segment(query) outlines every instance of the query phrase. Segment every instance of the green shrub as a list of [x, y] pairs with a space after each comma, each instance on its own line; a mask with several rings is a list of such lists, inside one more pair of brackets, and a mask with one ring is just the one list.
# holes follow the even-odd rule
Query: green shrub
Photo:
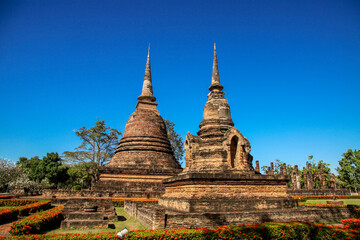
[[22, 206], [39, 202], [39, 200], [33, 199], [0, 199], [0, 206]]
[[[351, 230], [343, 229], [336, 227], [313, 223], [307, 223], [292, 222], [288, 223], [268, 223], [252, 225], [240, 225], [229, 227], [225, 226], [214, 229], [201, 228], [195, 229], [161, 230], [138, 230], [132, 231], [123, 238], [128, 240], [147, 239], [190, 239], [205, 240], [228, 239], [258, 240], [262, 239], [266, 240], [285, 239], [317, 239], [315, 240], [322, 239], [332, 240], [343, 239], [359, 239], [358, 232]], [[53, 239], [58, 240], [77, 239], [89, 239], [93, 240], [98, 239], [116, 239], [116, 232], [108, 232], [110, 233], [86, 234], [41, 235], [21, 236], [13, 239]]]
[[2, 209], [0, 211], [0, 224], [11, 220], [17, 219], [19, 216], [23, 216], [40, 211], [41, 210], [45, 210], [50, 208], [50, 201], [41, 201], [35, 203], [17, 207]]
[[360, 228], [360, 219], [344, 219], [341, 221], [344, 226], [349, 229], [358, 230], [359, 232]]
[[72, 188], [75, 190], [81, 190], [83, 188], [79, 185], [76, 185]]
[[84, 240], [82, 239], [89, 240], [113, 240], [118, 239], [116, 236], [116, 232], [109, 232], [105, 233], [98, 233], [78, 234], [62, 234], [42, 235], [32, 235], [14, 236], [6, 239], [19, 240], [71, 240]]
[[10, 199], [15, 197], [15, 195], [0, 195], [0, 199]]
[[49, 227], [53, 227], [59, 225], [63, 217], [61, 213], [63, 206], [59, 206], [46, 211], [41, 211], [24, 218], [17, 221], [12, 224], [9, 233], [12, 235], [20, 235], [33, 234], [38, 233], [49, 228]]

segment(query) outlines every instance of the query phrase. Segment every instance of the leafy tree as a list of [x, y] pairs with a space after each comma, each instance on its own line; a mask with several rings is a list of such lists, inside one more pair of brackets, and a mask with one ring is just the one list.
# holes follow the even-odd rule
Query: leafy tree
[[184, 155], [183, 140], [181, 136], [177, 133], [176, 132], [174, 128], [175, 126], [175, 124], [169, 120], [164, 119], [165, 125], [166, 125], [167, 133], [168, 137], [170, 141], [171, 147], [174, 153], [175, 158], [180, 165], [182, 164]]
[[14, 163], [9, 160], [2, 158], [0, 158], [0, 192], [3, 192], [8, 191], [9, 187], [9, 184], [15, 179], [16, 175], [16, 168]]
[[91, 188], [92, 176], [93, 175], [92, 170], [95, 169], [97, 164], [93, 162], [79, 162], [81, 163], [69, 165], [69, 169], [68, 172], [69, 176], [69, 180], [68, 184], [70, 188], [74, 187], [76, 185], [80, 185], [82, 189], [87, 188]]
[[[26, 176], [30, 181], [40, 184], [41, 182], [43, 187], [58, 187], [59, 184], [64, 183], [68, 179], [67, 168], [66, 166], [62, 164], [62, 161], [58, 154], [59, 153], [46, 153], [48, 154], [42, 158], [44, 159], [40, 159], [37, 156], [30, 159], [28, 159], [25, 157], [21, 157], [17, 163], [17, 166], [23, 170]], [[20, 181], [24, 183], [26, 181], [22, 180]]]
[[339, 174], [338, 177], [340, 180], [346, 183], [347, 187], [352, 189], [353, 190], [358, 191], [360, 183], [360, 150], [356, 150], [348, 149], [347, 152], [346, 152], [342, 154], [343, 158], [338, 162], [340, 166], [336, 169]]
[[56, 187], [58, 187], [59, 183], [62, 183], [66, 181], [69, 177], [67, 173], [68, 168], [64, 165], [63, 166], [62, 161], [58, 154], [59, 153], [55, 153], [51, 152], [53, 153], [47, 153], [40, 162], [37, 168], [39, 172], [43, 172], [43, 179], [47, 179], [48, 180], [50, 184], [52, 184]]
[[20, 157], [18, 162], [15, 164], [19, 167], [25, 172], [30, 181], [40, 182], [44, 177], [44, 173], [40, 171], [39, 170], [37, 167], [39, 164], [41, 160], [38, 156], [36, 156], [29, 159], [25, 157]]
[[111, 158], [114, 154], [116, 147], [119, 142], [119, 137], [121, 136], [121, 132], [116, 129], [112, 129], [106, 126], [105, 120], [100, 120], [95, 123], [95, 126], [88, 129], [85, 127], [81, 127], [79, 130], [75, 130], [76, 135], [81, 138], [82, 144], [73, 151], [65, 151], [62, 156], [68, 161], [73, 163], [90, 162], [96, 163], [92, 165], [90, 172], [92, 179], [93, 184], [97, 179], [97, 173], [98, 167], [106, 164]]

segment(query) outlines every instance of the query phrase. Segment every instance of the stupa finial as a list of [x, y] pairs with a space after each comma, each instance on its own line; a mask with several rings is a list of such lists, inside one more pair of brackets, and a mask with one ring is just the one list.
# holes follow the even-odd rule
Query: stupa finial
[[216, 47], [216, 43], [214, 43], [214, 53], [213, 66], [212, 79], [211, 86], [209, 88], [210, 91], [216, 90], [220, 91], [224, 88], [223, 87], [220, 83], [219, 73], [217, 59]]
[[154, 102], [156, 99], [153, 95], [152, 80], [151, 75], [150, 56], [150, 43], [149, 45], [147, 59], [145, 72], [143, 84], [142, 93], [138, 98], [138, 100], [141, 100]]

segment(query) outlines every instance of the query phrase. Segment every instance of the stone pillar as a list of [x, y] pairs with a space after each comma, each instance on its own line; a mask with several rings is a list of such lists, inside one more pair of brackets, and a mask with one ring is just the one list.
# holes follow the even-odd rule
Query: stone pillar
[[273, 162], [270, 163], [271, 175], [274, 175], [274, 166]]
[[322, 189], [327, 189], [326, 179], [326, 175], [327, 174], [323, 173], [323, 180], [324, 178], [323, 182]]
[[295, 190], [296, 188], [297, 190], [296, 174], [295, 169], [291, 174], [291, 188]]
[[269, 166], [266, 173], [268, 174], [266, 175], [271, 175], [271, 168]]
[[256, 166], [255, 170], [256, 172], [260, 172], [259, 161], [256, 161]]
[[284, 173], [284, 175], [287, 175], [287, 167], [285, 162], [283, 165]]
[[283, 165], [280, 165], [280, 175], [284, 175], [284, 172]]
[[323, 169], [323, 165], [321, 165], [320, 176], [319, 175], [320, 180], [319, 187], [321, 189], [325, 189], [327, 188], [326, 183], [326, 174], [325, 174]]
[[308, 164], [308, 172], [307, 179], [308, 183], [307, 185], [309, 190], [312, 190], [313, 188], [313, 175], [312, 173], [311, 164]]
[[308, 183], [306, 169], [307, 168], [303, 167], [303, 175], [304, 185], [304, 189], [308, 189]]
[[298, 167], [296, 164], [294, 167], [295, 175], [296, 189], [301, 189], [300, 175], [299, 174]]

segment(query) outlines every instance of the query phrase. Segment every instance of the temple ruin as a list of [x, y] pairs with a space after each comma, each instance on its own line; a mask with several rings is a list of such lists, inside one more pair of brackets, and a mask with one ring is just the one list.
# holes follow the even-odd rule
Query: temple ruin
[[154, 198], [159, 197], [164, 191], [162, 180], [175, 175], [181, 172], [182, 168], [175, 159], [167, 134], [165, 123], [157, 109], [156, 99], [153, 95], [153, 91], [150, 61], [150, 46], [149, 46], [142, 92], [138, 99], [135, 112], [129, 118], [126, 124], [125, 131], [116, 150], [115, 154], [107, 165], [101, 168], [99, 180], [92, 189], [97, 192], [102, 192], [113, 197]]
[[299, 207], [297, 200], [289, 196], [287, 192], [287, 184], [290, 178], [284, 165], [278, 174], [274, 174], [274, 167], [272, 163], [266, 175], [260, 174], [258, 161], [255, 170], [253, 167], [250, 142], [234, 127], [228, 102], [224, 96], [223, 87], [220, 82], [215, 44], [212, 79], [209, 89], [208, 99], [205, 105], [203, 113], [203, 119], [199, 125], [200, 129], [196, 136], [188, 133], [185, 139], [185, 156], [186, 166], [182, 173], [162, 180], [165, 187], [165, 192], [159, 199], [158, 204], [147, 204], [125, 201], [125, 211], [134, 216], [150, 228], [157, 229], [166, 228], [170, 229], [181, 228], [214, 227], [229, 225], [258, 223], [268, 221], [312, 221], [340, 219], [351, 216], [349, 209], [320, 209]]

